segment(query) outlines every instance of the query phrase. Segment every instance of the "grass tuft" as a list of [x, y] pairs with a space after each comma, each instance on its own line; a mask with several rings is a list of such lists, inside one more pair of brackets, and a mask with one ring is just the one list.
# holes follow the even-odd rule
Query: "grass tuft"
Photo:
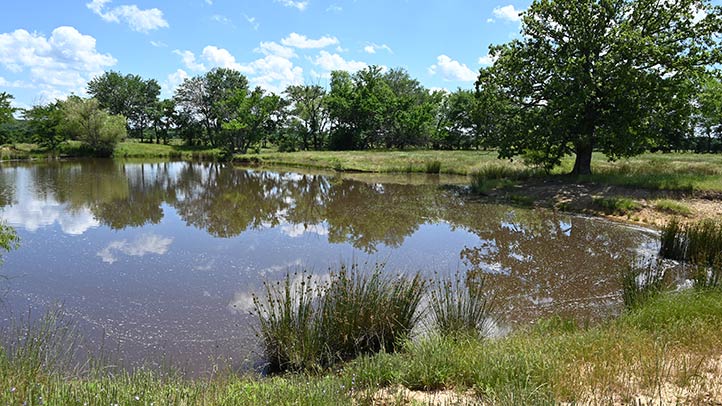
[[255, 311], [259, 319], [259, 331], [270, 372], [312, 370], [321, 370], [363, 354], [395, 351], [397, 343], [408, 338], [420, 319], [419, 305], [426, 290], [426, 281], [418, 275], [409, 278], [401, 277], [393, 278], [383, 274], [383, 265], [378, 263], [372, 271], [363, 271], [356, 263], [349, 266], [342, 265], [338, 271], [330, 273], [329, 280], [325, 282], [316, 281], [306, 272], [294, 275], [287, 275], [284, 282], [275, 285], [266, 283], [266, 300], [254, 297]]
[[430, 296], [430, 306], [433, 324], [436, 331], [443, 336], [469, 336], [479, 338], [488, 335], [489, 324], [492, 320], [492, 301], [484, 287], [484, 280], [473, 281], [463, 278], [457, 273], [454, 279], [446, 280], [438, 280]]
[[430, 174], [439, 174], [441, 170], [441, 165], [442, 165], [441, 161], [437, 160], [433, 160], [435, 161], [426, 162], [425, 165], [425, 173]]
[[652, 298], [662, 293], [666, 287], [666, 272], [662, 267], [660, 262], [655, 263], [650, 261], [646, 266], [640, 267], [633, 264], [622, 270], [621, 275], [623, 301], [626, 309], [631, 309], [636, 308], [645, 303]]
[[620, 197], [610, 197], [608, 198], [593, 198], [593, 204], [595, 205], [607, 214], [614, 215], [627, 215], [642, 208], [641, 205], [633, 200], [628, 198]]
[[688, 206], [683, 203], [674, 200], [666, 199], [660, 199], [655, 202], [654, 206], [657, 210], [671, 214], [678, 215], [687, 216], [692, 214], [692, 210]]

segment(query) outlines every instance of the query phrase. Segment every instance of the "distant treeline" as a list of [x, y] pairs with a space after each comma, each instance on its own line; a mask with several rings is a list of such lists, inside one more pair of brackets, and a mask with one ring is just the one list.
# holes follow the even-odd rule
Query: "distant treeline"
[[[221, 67], [182, 81], [171, 99], [161, 100], [158, 81], [111, 71], [93, 79], [86, 89], [93, 103], [71, 97], [75, 112], [83, 102], [112, 116], [124, 116], [128, 136], [156, 144], [176, 137], [188, 144], [221, 148], [231, 155], [274, 144], [280, 151], [309, 150], [356, 150], [386, 148], [478, 149], [497, 148], [501, 157], [523, 156], [526, 162], [548, 169], [559, 164], [565, 155], [577, 155], [574, 173], [590, 173], [591, 151], [601, 151], [613, 159], [651, 151], [693, 150], [700, 152], [722, 152], [722, 86], [717, 68], [721, 62], [722, 9], [706, 0], [680, 0], [672, 3], [653, 0], [536, 0], [522, 16], [522, 37], [489, 49], [494, 65], [481, 69], [474, 89], [461, 89], [451, 92], [427, 89], [404, 69], [384, 69], [374, 65], [354, 73], [332, 71], [328, 88], [313, 84], [291, 85], [278, 95], [250, 85], [243, 73]], [[1, 142], [36, 142], [52, 148], [70, 136], [90, 138], [88, 130], [64, 124], [68, 102], [57, 102], [25, 110], [22, 120], [4, 120]]]

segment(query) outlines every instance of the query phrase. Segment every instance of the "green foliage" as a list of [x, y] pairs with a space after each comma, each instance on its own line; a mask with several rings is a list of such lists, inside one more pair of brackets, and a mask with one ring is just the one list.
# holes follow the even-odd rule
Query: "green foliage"
[[405, 70], [393, 69], [384, 73], [379, 66], [371, 66], [352, 75], [347, 72], [336, 71], [331, 74], [330, 90], [326, 98], [328, 113], [333, 124], [329, 148], [339, 150], [379, 148], [403, 148], [414, 145], [426, 145], [434, 129], [437, 108], [440, 97], [438, 93], [431, 94], [417, 81], [411, 78]]
[[637, 210], [641, 209], [641, 205], [633, 200], [625, 197], [605, 197], [601, 198], [593, 198], [593, 204], [598, 207], [607, 214], [620, 215], [626, 215]]
[[471, 190], [475, 193], [487, 193], [490, 189], [510, 186], [514, 181], [525, 180], [537, 175], [535, 171], [529, 168], [522, 168], [503, 163], [492, 163], [485, 164], [470, 174], [471, 182], [470, 181]]
[[326, 91], [323, 87], [316, 85], [291, 85], [283, 92], [287, 95], [290, 105], [290, 109], [289, 113], [295, 117], [300, 126], [292, 126], [297, 130], [293, 133], [300, 136], [302, 149], [308, 150], [310, 146], [317, 150], [322, 148], [326, 144], [325, 135], [329, 122], [328, 110], [325, 107], [325, 101]]
[[38, 145], [54, 154], [57, 152], [61, 144], [66, 141], [67, 136], [62, 127], [63, 116], [62, 105], [61, 101], [44, 105], [37, 105], [24, 112], [24, 118], [28, 121], [33, 133], [33, 139]]
[[259, 320], [259, 332], [270, 371], [289, 371], [326, 369], [338, 362], [354, 358], [362, 354], [375, 353], [383, 351], [394, 352], [398, 343], [409, 337], [420, 318], [418, 307], [427, 285], [419, 275], [412, 278], [393, 278], [382, 274], [382, 265], [378, 265], [372, 272], [364, 272], [354, 263], [349, 267], [343, 266], [336, 272], [330, 273], [328, 281], [318, 281], [306, 273], [287, 275], [283, 284], [266, 284], [265, 300], [254, 297], [255, 311]]
[[[203, 75], [184, 79], [175, 92], [174, 97], [180, 117], [178, 122], [191, 146], [197, 141], [213, 147], [219, 146], [219, 138], [223, 129], [223, 125], [234, 119], [233, 112], [238, 109], [239, 95], [245, 95], [248, 90], [248, 81], [246, 77], [236, 70], [223, 68], [215, 68]], [[205, 128], [205, 135], [190, 131], [194, 128]], [[228, 102], [233, 98], [235, 102]], [[195, 139], [200, 135], [200, 139]]]
[[280, 97], [274, 94], [267, 95], [262, 88], [258, 87], [250, 92], [240, 90], [222, 102], [227, 113], [230, 121], [222, 123], [223, 132], [220, 144], [230, 153], [237, 151], [245, 153], [253, 146], [258, 144], [261, 140], [265, 139], [276, 130], [281, 101]]
[[84, 143], [98, 156], [103, 157], [111, 156], [116, 145], [126, 137], [126, 125], [124, 116], [111, 115], [100, 109], [99, 104], [95, 99], [82, 99], [78, 97], [71, 97], [64, 102], [62, 107], [63, 119], [61, 124], [62, 130]]
[[114, 71], [109, 71], [100, 76], [96, 77], [88, 83], [88, 93], [97, 100], [100, 108], [106, 110], [113, 115], [126, 117], [128, 128], [132, 134], [143, 140], [145, 129], [151, 127], [154, 110], [156, 106], [160, 92], [160, 86], [154, 78], [145, 80], [138, 75], [129, 74], [123, 75]]
[[0, 92], [0, 124], [13, 120], [13, 114], [16, 110], [12, 107], [11, 103], [13, 96], [5, 92]]
[[[689, 132], [694, 78], [712, 64], [720, 62], [720, 54], [717, 50], [720, 27], [720, 9], [700, 0], [686, 0], [661, 3], [655, 0], [536, 0], [525, 12], [522, 21], [522, 39], [491, 48], [491, 55], [498, 58], [494, 65], [481, 71], [476, 85], [480, 99], [495, 106], [500, 124], [494, 136], [501, 157], [510, 157], [537, 150], [547, 170], [560, 164], [564, 155], [575, 154], [574, 174], [591, 174], [591, 154], [596, 148], [611, 158], [631, 156], [653, 147], [662, 134], [674, 132]], [[704, 18], [697, 20], [697, 10], [705, 10]]]

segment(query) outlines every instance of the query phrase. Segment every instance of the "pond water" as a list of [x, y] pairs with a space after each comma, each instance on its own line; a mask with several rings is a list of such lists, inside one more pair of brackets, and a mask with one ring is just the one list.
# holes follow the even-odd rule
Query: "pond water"
[[618, 270], [639, 253], [654, 254], [657, 240], [653, 232], [603, 221], [542, 210], [484, 204], [463, 193], [463, 188], [445, 185], [460, 179], [425, 175], [379, 176], [328, 174], [240, 169], [225, 164], [176, 162], [142, 163], [104, 160], [6, 164], [0, 167], [0, 217], [16, 228], [21, 239], [20, 248], [5, 255], [0, 273], [10, 278], [1, 282], [0, 328], [30, 310], [35, 314], [60, 303], [91, 343], [115, 348], [125, 364], [172, 362], [194, 373], [206, 372], [217, 359], [227, 360], [235, 367], [251, 367], [258, 361], [256, 339], [253, 332], [252, 293], [261, 291], [264, 281], [280, 280], [286, 273], [305, 268], [321, 276], [340, 263], [386, 261], [386, 272], [421, 272], [427, 275], [469, 272], [471, 278], [486, 276], [487, 286], [495, 291], [498, 309], [506, 323], [526, 322], [556, 314], [584, 321], [609, 316], [620, 309]]

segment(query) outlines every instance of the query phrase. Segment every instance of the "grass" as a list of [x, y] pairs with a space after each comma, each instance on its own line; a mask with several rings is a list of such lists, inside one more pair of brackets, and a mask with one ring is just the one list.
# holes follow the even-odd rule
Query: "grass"
[[491, 298], [484, 288], [484, 281], [476, 282], [470, 281], [458, 274], [450, 280], [438, 280], [430, 295], [430, 306], [432, 318], [432, 329], [442, 336], [461, 336], [484, 337], [488, 334], [489, 324], [493, 322], [493, 308]]
[[[453, 389], [469, 402], [486, 402], [490, 404], [632, 403], [638, 395], [651, 396], [655, 404], [713, 402], [720, 400], [717, 378], [722, 371], [716, 361], [722, 354], [722, 338], [718, 334], [722, 326], [722, 292], [718, 290], [689, 290], [675, 293], [659, 293], [615, 319], [596, 326], [583, 328], [567, 323], [541, 322], [500, 339], [434, 335], [415, 341], [405, 341], [396, 352], [364, 355], [325, 374], [287, 374], [268, 378], [222, 373], [191, 380], [175, 374], [161, 374], [145, 370], [131, 372], [100, 370], [79, 373], [32, 361], [45, 358], [37, 348], [58, 348], [51, 343], [57, 335], [40, 334], [31, 328], [21, 342], [32, 345], [29, 351], [0, 350], [0, 404], [39, 404], [208, 405], [261, 404], [302, 405], [371, 404], [379, 399], [380, 389], [404, 387], [415, 390]], [[384, 398], [385, 404], [410, 404], [402, 394]], [[679, 389], [682, 398], [661, 397], [670, 387]]]
[[[489, 170], [485, 167], [509, 168], [513, 174], [531, 171], [521, 163], [498, 159], [496, 151], [375, 150], [371, 151], [315, 151], [281, 152], [265, 149], [256, 154], [236, 155], [233, 159], [239, 162], [266, 165], [303, 167], [341, 171], [391, 173], [438, 173], [470, 176], [475, 173]], [[610, 163], [603, 154], [594, 153], [592, 164], [593, 175], [578, 177], [571, 179], [566, 176], [573, 166], [573, 157], [564, 158], [560, 167], [554, 169], [549, 176], [567, 181], [596, 183], [659, 190], [722, 192], [722, 154], [664, 153], [649, 153]], [[181, 146], [179, 140], [172, 140], [171, 145], [140, 143], [134, 140], [128, 140], [118, 145], [114, 157], [145, 158], [202, 159], [218, 159], [221, 155], [221, 150], [196, 147]], [[39, 158], [47, 156], [49, 152], [41, 150], [34, 144], [18, 144], [0, 149], [0, 159], [18, 159]], [[67, 156], [87, 156], [72, 140], [61, 148], [60, 154]]]
[[641, 268], [634, 263], [621, 271], [622, 292], [622, 297], [625, 308], [630, 309], [636, 308], [653, 298], [659, 295], [667, 289], [668, 282], [666, 280], [667, 275], [661, 263], [651, 261]]
[[408, 339], [422, 316], [419, 310], [419, 305], [426, 289], [426, 282], [418, 275], [411, 277], [391, 277], [383, 273], [383, 265], [376, 265], [372, 271], [362, 270], [357, 263], [330, 273], [328, 281], [315, 281], [312, 275], [304, 272], [286, 276], [285, 280], [276, 284], [266, 283], [265, 298], [254, 297], [255, 311], [259, 320], [259, 333], [270, 372], [324, 370], [339, 362], [350, 360], [363, 354], [395, 351], [398, 342]]
[[674, 200], [668, 199], [661, 199], [654, 202], [654, 206], [656, 210], [664, 212], [675, 215], [688, 216], [692, 214], [692, 210], [685, 204]]
[[537, 171], [523, 166], [500, 163], [487, 163], [473, 171], [470, 175], [472, 191], [476, 193], [485, 193], [492, 189], [503, 188], [513, 185], [516, 181], [525, 180], [537, 175]]
[[675, 218], [662, 228], [661, 238], [660, 257], [690, 262], [701, 265], [714, 266], [722, 263], [722, 222], [708, 219], [692, 223], [684, 224]]
[[620, 215], [627, 215], [642, 208], [641, 205], [633, 200], [628, 198], [615, 196], [617, 197], [611, 197], [593, 198], [593, 204], [607, 214]]
[[[510, 168], [514, 171], [524, 171], [525, 166], [521, 163], [499, 160], [495, 151], [431, 151], [425, 150], [391, 151], [307, 151], [284, 153], [267, 151], [255, 156], [259, 163], [269, 165], [296, 166], [325, 169], [367, 172], [426, 172], [426, 163], [437, 160], [442, 163], [439, 173], [465, 175], [471, 175], [482, 170], [487, 166], [493, 166]], [[593, 175], [575, 178], [571, 181], [591, 182], [656, 190], [697, 191], [709, 191], [722, 192], [722, 155], [683, 153], [649, 153], [610, 163], [603, 154], [594, 153], [592, 165]], [[571, 171], [573, 164], [573, 157], [568, 157], [563, 160], [562, 165], [552, 171], [551, 176], [569, 180], [565, 175]]]

